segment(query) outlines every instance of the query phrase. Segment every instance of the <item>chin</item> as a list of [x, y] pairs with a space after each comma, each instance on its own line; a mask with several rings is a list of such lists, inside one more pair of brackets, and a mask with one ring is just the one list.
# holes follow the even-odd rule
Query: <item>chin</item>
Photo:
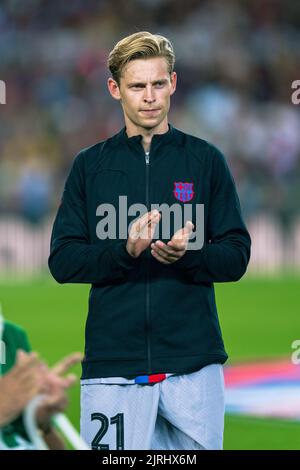
[[157, 117], [153, 118], [150, 118], [143, 120], [141, 124], [143, 127], [147, 127], [152, 128], [157, 127], [162, 121], [162, 119], [157, 119]]
[[159, 123], [145, 123], [143, 127], [146, 129], [150, 130], [155, 128], [158, 127]]

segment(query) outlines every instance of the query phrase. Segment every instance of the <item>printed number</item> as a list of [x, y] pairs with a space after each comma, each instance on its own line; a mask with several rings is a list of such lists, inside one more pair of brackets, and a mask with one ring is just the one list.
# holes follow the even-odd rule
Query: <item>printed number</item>
[[[92, 413], [91, 416], [91, 421], [95, 420], [99, 420], [101, 422], [101, 426], [99, 430], [93, 440], [91, 446], [93, 450], [109, 450], [109, 444], [99, 444], [107, 432], [109, 427], [109, 421], [108, 417], [101, 413]], [[116, 450], [124, 450], [124, 414], [120, 413], [110, 419], [110, 424], [116, 424]]]
[[121, 413], [111, 418], [111, 424], [116, 424], [116, 432], [117, 450], [124, 450], [124, 417], [123, 413]]

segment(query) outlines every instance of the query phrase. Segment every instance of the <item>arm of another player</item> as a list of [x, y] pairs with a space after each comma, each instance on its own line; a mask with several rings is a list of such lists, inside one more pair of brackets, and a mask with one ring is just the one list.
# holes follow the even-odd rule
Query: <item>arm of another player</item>
[[37, 354], [33, 352], [29, 353], [25, 353], [24, 351], [18, 351], [16, 364], [10, 371], [0, 378], [0, 426], [3, 426], [11, 422], [20, 415], [25, 407], [33, 397], [42, 392], [43, 386], [43, 380], [40, 372], [41, 364]]
[[59, 361], [54, 367], [50, 368], [44, 367], [44, 379], [43, 384], [46, 397], [37, 410], [37, 422], [38, 426], [43, 433], [44, 440], [50, 449], [55, 450], [63, 450], [65, 447], [64, 443], [55, 429], [52, 425], [52, 417], [57, 413], [64, 412], [68, 405], [67, 391], [77, 380], [76, 376], [72, 374], [65, 375], [73, 365], [74, 366], [82, 360], [82, 353], [72, 353]]

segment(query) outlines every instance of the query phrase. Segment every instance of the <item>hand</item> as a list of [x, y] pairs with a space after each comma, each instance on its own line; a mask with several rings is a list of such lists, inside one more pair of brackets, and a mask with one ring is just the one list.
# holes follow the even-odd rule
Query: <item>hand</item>
[[53, 414], [64, 411], [68, 405], [68, 401], [66, 391], [69, 388], [76, 382], [76, 376], [72, 374], [68, 374], [67, 376], [63, 376], [72, 366], [78, 363], [82, 360], [82, 353], [72, 353], [72, 354], [64, 358], [60, 361], [52, 368], [44, 367], [44, 387], [43, 391], [46, 396], [44, 401], [42, 402], [37, 411], [37, 423], [40, 428], [45, 431], [51, 428], [51, 418]]
[[153, 238], [156, 226], [160, 219], [162, 215], [156, 210], [148, 212], [136, 220], [132, 225], [127, 242], [126, 248], [129, 254], [133, 257], [138, 257], [150, 244]]
[[42, 366], [37, 354], [34, 352], [29, 353], [19, 350], [17, 353], [17, 358], [16, 363], [12, 369], [0, 379], [0, 426], [7, 424], [15, 419], [23, 410], [33, 397], [42, 392], [43, 386], [43, 375], [41, 371]]
[[170, 241], [166, 244], [159, 240], [151, 244], [151, 253], [153, 257], [163, 264], [171, 264], [175, 262], [181, 258], [185, 254], [190, 236], [191, 236], [194, 226], [191, 221], [187, 221], [184, 227], [180, 229], [175, 233]]

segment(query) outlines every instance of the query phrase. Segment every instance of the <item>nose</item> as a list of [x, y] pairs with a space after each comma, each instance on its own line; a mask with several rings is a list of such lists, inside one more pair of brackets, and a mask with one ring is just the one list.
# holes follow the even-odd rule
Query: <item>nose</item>
[[149, 103], [151, 103], [155, 101], [155, 98], [153, 90], [151, 85], [147, 85], [145, 88], [144, 98], [144, 102]]

